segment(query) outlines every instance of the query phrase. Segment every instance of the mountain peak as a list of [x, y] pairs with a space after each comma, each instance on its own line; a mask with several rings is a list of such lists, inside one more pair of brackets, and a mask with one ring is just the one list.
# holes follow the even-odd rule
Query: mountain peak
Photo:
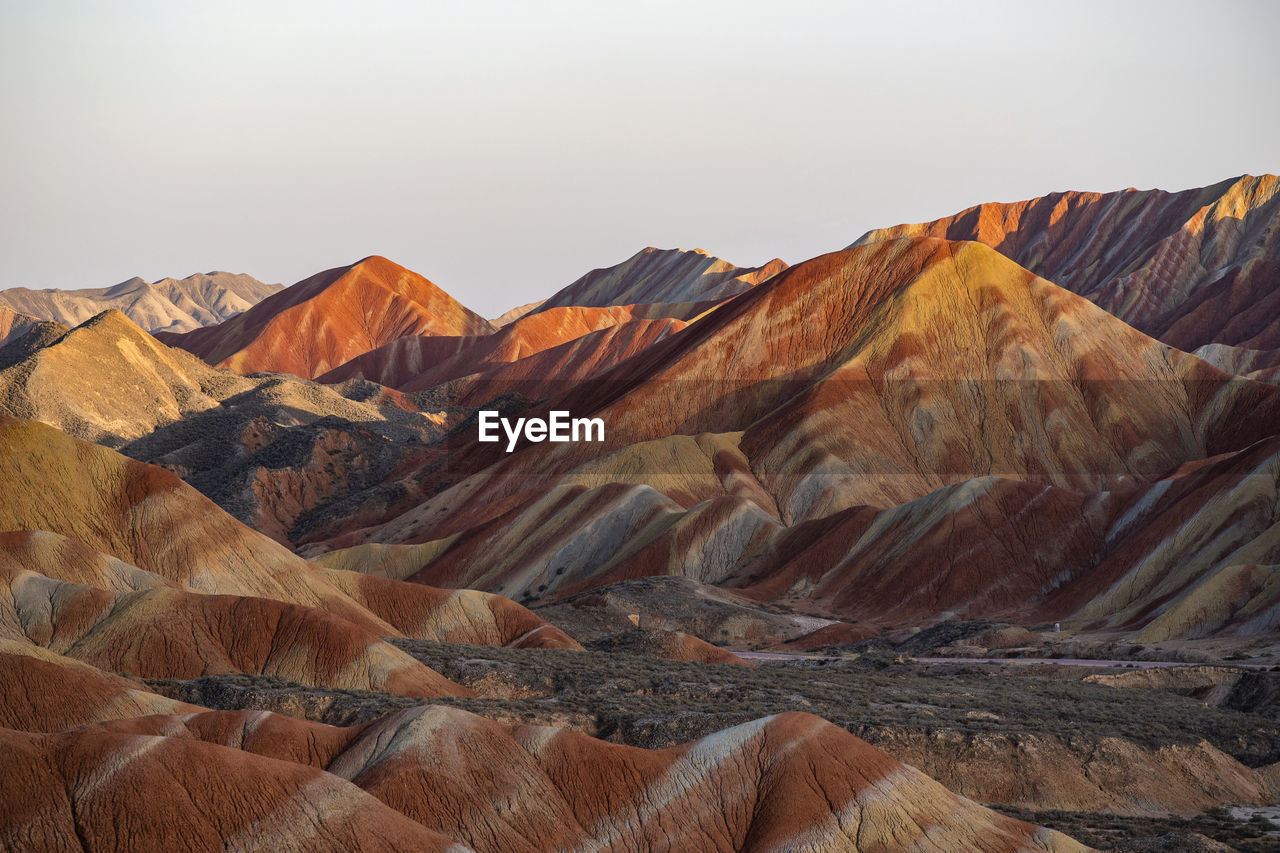
[[762, 280], [759, 267], [740, 267], [700, 249], [662, 249], [648, 247], [615, 266], [593, 270], [546, 300], [538, 310], [543, 311], [556, 307], [579, 306], [597, 307], [661, 303], [706, 303], [705, 308], [747, 291]]
[[243, 373], [284, 372], [312, 379], [356, 357], [402, 337], [414, 335], [470, 336], [491, 334], [496, 328], [488, 321], [467, 309], [430, 280], [380, 255], [371, 255], [349, 265], [325, 270], [280, 291], [237, 316], [218, 325], [184, 334], [161, 336], [165, 342], [183, 348], [216, 365]]

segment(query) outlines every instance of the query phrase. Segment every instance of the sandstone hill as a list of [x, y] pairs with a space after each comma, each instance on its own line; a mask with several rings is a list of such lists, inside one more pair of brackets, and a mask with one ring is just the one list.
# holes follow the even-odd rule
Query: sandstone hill
[[[207, 655], [247, 626], [269, 627], [293, 620], [292, 636], [318, 631], [352, 647], [381, 649], [389, 660], [410, 661], [377, 638], [400, 636], [520, 644], [537, 632], [537, 644], [576, 648], [578, 644], [523, 608], [497, 596], [474, 594], [460, 607], [457, 594], [373, 577], [366, 582], [343, 571], [330, 571], [303, 560], [270, 539], [242, 525], [169, 472], [71, 438], [41, 424], [0, 417], [0, 492], [8, 496], [0, 508], [0, 539], [0, 570], [9, 572], [9, 583], [29, 590], [28, 596], [10, 595], [15, 630], [43, 647], [71, 636], [67, 649], [87, 650], [73, 632], [119, 616], [128, 631], [145, 624], [156, 638], [170, 630], [189, 636], [197, 624], [222, 633], [185, 645], [191, 655]], [[138, 654], [139, 640], [106, 645], [103, 654]], [[281, 666], [299, 652], [278, 649], [264, 654]], [[66, 612], [47, 605], [59, 597], [80, 602]], [[185, 654], [182, 643], [165, 642], [165, 654]], [[45, 626], [33, 637], [35, 613]], [[187, 665], [166, 657], [164, 666]], [[298, 665], [312, 665], [304, 655]]]
[[475, 335], [492, 333], [494, 325], [470, 311], [430, 281], [382, 257], [372, 256], [352, 265], [324, 271], [283, 290], [226, 322], [180, 335], [162, 335], [160, 340], [194, 353], [215, 366], [226, 367], [238, 373], [283, 372], [310, 379], [400, 337], [411, 335]]
[[[1084, 851], [1071, 838], [988, 811], [819, 718], [796, 713], [761, 719], [683, 746], [652, 751], [608, 744], [577, 733], [539, 726], [506, 726], [446, 707], [417, 707], [363, 726], [341, 729], [259, 713], [227, 712], [132, 718], [49, 734], [0, 729], [12, 771], [0, 783], [0, 830], [7, 846], [47, 849], [142, 844], [200, 850], [268, 843], [275, 849], [407, 849], [501, 851], [630, 849], [850, 851], [967, 850], [984, 851]], [[142, 811], [166, 816], [123, 831], [114, 816]]]
[[1046, 279], [1084, 296], [1149, 335], [1187, 352], [1211, 343], [1261, 350], [1280, 349], [1280, 179], [1273, 175], [1243, 176], [1204, 188], [1175, 192], [1127, 190], [1109, 193], [1064, 192], [1022, 202], [981, 204], [944, 219], [871, 231], [854, 245], [909, 235], [933, 236], [984, 242]]

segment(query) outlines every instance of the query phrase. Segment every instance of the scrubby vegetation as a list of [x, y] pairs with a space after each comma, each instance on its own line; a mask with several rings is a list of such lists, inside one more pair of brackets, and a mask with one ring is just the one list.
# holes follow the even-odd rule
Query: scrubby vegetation
[[1147, 818], [1058, 811], [1038, 811], [1005, 806], [993, 806], [996, 810], [1019, 819], [1058, 830], [1096, 849], [1121, 853], [1155, 853], [1162, 850], [1196, 851], [1195, 836], [1199, 835], [1229, 845], [1241, 853], [1270, 853], [1280, 848], [1280, 826], [1260, 816], [1242, 820], [1232, 816], [1226, 809], [1216, 808], [1190, 818]]
[[[421, 700], [368, 691], [313, 688], [263, 676], [213, 676], [189, 681], [157, 680], [148, 683], [156, 692], [208, 707], [264, 709], [337, 725], [361, 723], [421, 703], [449, 704], [502, 722], [566, 726], [614, 742], [654, 748], [682, 743], [742, 722], [793, 709], [818, 714], [875, 744], [885, 745], [912, 732], [958, 731], [963, 733], [1056, 736], [1070, 739], [1120, 737], [1147, 747], [1207, 741], [1251, 767], [1280, 761], [1280, 722], [1273, 717], [1209, 706], [1189, 697], [1160, 691], [1118, 689], [1083, 682], [1068, 668], [995, 667], [960, 664], [920, 665], [891, 652], [871, 652], [850, 660], [763, 664], [756, 668], [690, 663], [611, 652], [507, 649], [399, 639], [392, 642], [442, 674], [477, 691], [477, 697]], [[1100, 849], [1145, 850], [1136, 839], [1193, 831], [1246, 850], [1275, 849], [1260, 823], [1248, 824], [1223, 813], [1188, 819], [1153, 819], [1002, 808], [1010, 814], [1063, 831]]]

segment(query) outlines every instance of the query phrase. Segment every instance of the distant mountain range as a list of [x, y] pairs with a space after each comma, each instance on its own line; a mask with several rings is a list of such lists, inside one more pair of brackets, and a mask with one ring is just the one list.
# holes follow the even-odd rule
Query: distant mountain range
[[167, 278], [151, 283], [136, 277], [108, 288], [72, 290], [34, 290], [19, 288], [0, 290], [0, 306], [44, 320], [75, 326], [106, 310], [118, 309], [147, 332], [183, 332], [221, 322], [249, 308], [282, 288], [280, 284], [265, 284], [247, 275], [213, 272], [193, 275], [181, 280]]

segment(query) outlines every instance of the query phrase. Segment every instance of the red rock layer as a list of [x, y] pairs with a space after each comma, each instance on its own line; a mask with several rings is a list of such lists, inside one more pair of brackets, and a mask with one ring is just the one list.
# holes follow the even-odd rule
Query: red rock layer
[[0, 750], [5, 756], [5, 772], [0, 775], [0, 846], [14, 851], [153, 850], [220, 851], [227, 849], [267, 849], [283, 851], [419, 850], [446, 851], [452, 842], [378, 801], [353, 785], [313, 767], [212, 745], [199, 740], [101, 731], [29, 734], [0, 729]]
[[863, 236], [855, 245], [908, 235], [922, 235], [983, 242], [1045, 278], [1082, 295], [1149, 335], [1187, 351], [1214, 342], [1257, 349], [1280, 349], [1280, 189], [1280, 178], [1245, 176], [1200, 189], [1175, 192], [1128, 190], [1110, 193], [1056, 193], [1023, 202], [983, 204], [933, 222], [875, 230]]
[[[603, 373], [686, 327], [685, 321], [668, 318], [634, 320], [584, 335], [574, 340], [524, 357], [512, 362], [469, 374], [455, 381], [450, 387], [455, 403], [468, 406], [481, 406], [503, 395], [518, 393], [531, 400], [555, 398]], [[405, 390], [425, 390], [437, 373], [433, 371], [428, 376], [414, 381]]]
[[141, 591], [115, 594], [95, 587], [58, 581], [25, 569], [16, 572], [0, 570], [0, 588], [8, 593], [0, 607], [0, 637], [33, 645], [88, 663], [106, 672], [123, 672], [141, 678], [192, 679], [207, 675], [243, 673], [275, 676], [299, 684], [348, 689], [376, 690], [421, 697], [471, 695], [467, 691], [362, 628], [322, 610], [261, 598], [193, 593], [160, 585]]
[[[298, 831], [301, 845], [342, 833], [352, 847], [379, 849], [387, 833], [405, 832], [401, 817], [477, 851], [625, 850], [748, 851], [1048, 850], [1073, 852], [1085, 848], [1057, 833], [1004, 817], [954, 795], [940, 785], [822, 719], [796, 712], [751, 722], [680, 747], [651, 751], [605, 743], [573, 732], [543, 727], [500, 725], [448, 707], [419, 707], [395, 714], [353, 731], [239, 712], [122, 721], [55, 735], [0, 734], [36, 796], [5, 798], [0, 823], [11, 839], [100, 838], [118, 817], [144, 805], [132, 799], [149, 773], [156, 798], [148, 817], [167, 816], [163, 842], [195, 850], [244, 833], [247, 825], [271, 840]], [[314, 796], [312, 825], [300, 828], [294, 810], [299, 783]], [[204, 814], [168, 816], [169, 802], [185, 790]], [[115, 805], [105, 799], [107, 786], [88, 782], [110, 766]], [[266, 821], [255, 807], [263, 798], [280, 810]], [[379, 819], [383, 836], [359, 822], [362, 814]], [[193, 761], [212, 775], [176, 772]]]
[[[400, 635], [393, 619], [411, 636], [438, 638], [436, 631], [445, 629], [454, 642], [513, 644], [526, 635], [525, 643], [577, 647], [575, 642], [516, 603], [479, 593], [463, 607], [461, 595], [385, 580], [351, 581], [312, 564], [239, 523], [168, 471], [130, 460], [107, 449], [77, 441], [45, 425], [0, 417], [0, 493], [10, 496], [0, 503], [0, 532], [0, 554], [0, 571], [37, 570], [57, 581], [97, 588], [106, 597], [137, 591], [185, 590], [318, 608], [317, 615], [337, 617], [346, 628], [372, 637]], [[236, 601], [227, 605], [234, 611], [267, 605]], [[204, 603], [199, 597], [189, 600], [191, 607]]]
[[[845, 616], [917, 621], [950, 610], [974, 616], [1029, 611], [1060, 587], [1070, 586], [1090, 601], [1103, 587], [1076, 584], [1079, 569], [1109, 552], [1104, 531], [1121, 498], [1192, 461], [1246, 447], [1273, 432], [1280, 419], [1280, 396], [1266, 384], [1238, 382], [1204, 362], [1162, 346], [1084, 300], [1030, 273], [983, 245], [925, 238], [883, 241], [800, 264], [547, 407], [602, 416], [609, 428], [605, 445], [538, 445], [509, 456], [479, 446], [451, 445], [452, 459], [477, 460], [471, 478], [449, 470], [454, 485], [388, 523], [334, 541], [439, 542], [416, 580], [491, 588], [522, 600], [565, 594], [625, 578], [676, 572], [703, 582], [750, 587], [764, 597], [795, 595], [828, 603]], [[1264, 597], [1206, 630], [1235, 630], [1270, 612]], [[1232, 589], [1265, 594], [1262, 569], [1236, 570]], [[1055, 615], [1086, 616], [1079, 603]], [[1266, 549], [1250, 564], [1277, 562]], [[1101, 604], [1098, 619], [1119, 615]]]
[[[473, 590], [446, 590], [420, 584], [406, 583], [351, 571], [329, 569], [325, 577], [355, 600], [390, 623], [406, 636], [445, 642], [525, 648], [556, 648], [581, 650], [581, 645], [558, 628], [549, 624], [524, 607], [500, 596]], [[345, 563], [350, 564], [352, 555], [346, 555]]]
[[180, 714], [197, 711], [197, 707], [160, 696], [145, 689], [138, 683], [24, 641], [0, 639], [0, 727], [33, 732], [54, 732], [100, 721], [156, 714]]
[[398, 338], [413, 335], [488, 335], [495, 329], [487, 320], [475, 315], [426, 278], [375, 255], [350, 266], [322, 272], [269, 297], [247, 311], [220, 324], [179, 335], [159, 335], [163, 342], [186, 349], [212, 364], [244, 374], [265, 371], [290, 373], [310, 379]]
[[[491, 335], [465, 338], [415, 336], [399, 339], [361, 356], [319, 377], [319, 381], [331, 383], [353, 378], [361, 378], [406, 391], [422, 390], [456, 379], [486, 372], [523, 360], [599, 331], [642, 321], [661, 322], [666, 305], [627, 305], [607, 307], [567, 307], [551, 309], [520, 318]], [[683, 326], [683, 322], [668, 320], [668, 326], [673, 323]]]

